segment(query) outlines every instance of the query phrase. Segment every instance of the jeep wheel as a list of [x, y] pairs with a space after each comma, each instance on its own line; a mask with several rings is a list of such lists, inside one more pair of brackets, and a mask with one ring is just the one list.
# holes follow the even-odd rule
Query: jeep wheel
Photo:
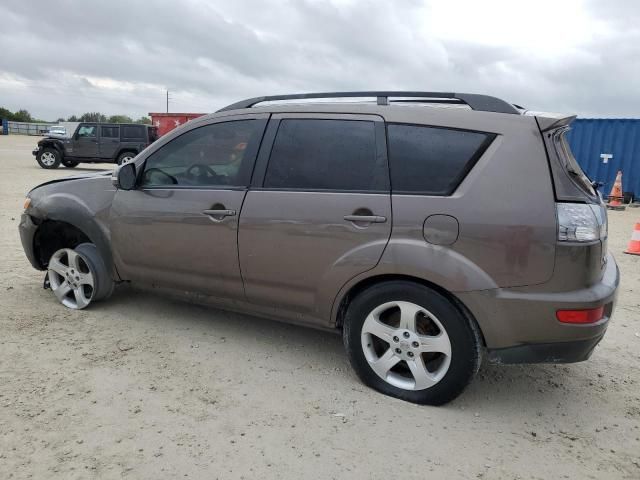
[[79, 165], [79, 162], [66, 159], [63, 159], [61, 162], [63, 166], [67, 167], [68, 168], [74, 168]]
[[38, 163], [42, 168], [47, 169], [53, 169], [58, 168], [61, 162], [61, 155], [57, 150], [49, 148], [45, 148], [37, 155], [36, 159]]
[[109, 298], [113, 290], [114, 283], [95, 246], [89, 242], [78, 245], [75, 249], [65, 248], [56, 251], [49, 261], [47, 268], [48, 285], [58, 300], [65, 306], [72, 309], [84, 309], [93, 301]]
[[455, 399], [472, 380], [480, 365], [480, 338], [477, 328], [459, 309], [440, 293], [426, 287], [406, 281], [392, 281], [376, 285], [359, 294], [349, 305], [344, 322], [343, 338], [350, 361], [357, 374], [365, 384], [385, 394], [418, 404], [440, 405]]
[[119, 156], [117, 160], [117, 165], [122, 165], [130, 162], [135, 158], [136, 154], [133, 152], [124, 152], [119, 155]]

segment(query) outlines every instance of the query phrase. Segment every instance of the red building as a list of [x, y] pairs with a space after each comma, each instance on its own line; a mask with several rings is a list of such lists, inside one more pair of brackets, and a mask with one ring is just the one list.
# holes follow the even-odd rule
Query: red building
[[158, 128], [158, 135], [161, 136], [192, 119], [205, 115], [205, 113], [148, 113], [152, 120], [152, 124]]

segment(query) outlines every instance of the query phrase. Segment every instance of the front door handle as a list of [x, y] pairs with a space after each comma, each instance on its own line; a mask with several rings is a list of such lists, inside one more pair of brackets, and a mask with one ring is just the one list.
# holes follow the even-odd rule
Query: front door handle
[[385, 223], [387, 220], [387, 218], [383, 216], [373, 215], [345, 215], [344, 220], [352, 222], [371, 223]]
[[236, 216], [236, 210], [222, 209], [208, 209], [202, 211], [203, 214], [209, 216], [212, 220], [216, 221], [220, 221], [229, 216]]

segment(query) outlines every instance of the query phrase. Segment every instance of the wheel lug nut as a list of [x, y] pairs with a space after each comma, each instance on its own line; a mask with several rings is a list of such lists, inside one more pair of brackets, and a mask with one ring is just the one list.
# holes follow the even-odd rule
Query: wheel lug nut
[[401, 354], [402, 352], [400, 348], [396, 348], [395, 351], [397, 354]]
[[407, 354], [409, 357], [413, 357], [414, 355], [414, 353], [412, 352], [407, 352]]
[[393, 340], [394, 342], [398, 342], [399, 341], [399, 337], [395, 336], [394, 335]]
[[403, 335], [405, 338], [409, 338], [410, 336], [409, 332], [404, 332]]
[[415, 348], [418, 348], [419, 347], [419, 343], [417, 341], [413, 341], [415, 342], [412, 342], [412, 346]]

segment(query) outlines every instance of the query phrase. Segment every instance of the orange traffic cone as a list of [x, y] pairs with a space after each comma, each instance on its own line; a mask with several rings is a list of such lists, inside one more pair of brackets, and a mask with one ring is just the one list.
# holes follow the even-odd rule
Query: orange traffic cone
[[618, 171], [613, 187], [609, 196], [608, 197], [609, 202], [607, 204], [607, 208], [614, 210], [625, 210], [626, 207], [622, 204], [623, 199], [622, 184], [622, 171]]
[[624, 253], [635, 255], [640, 255], [640, 222], [637, 222], [632, 233], [631, 239], [628, 245], [627, 249]]

